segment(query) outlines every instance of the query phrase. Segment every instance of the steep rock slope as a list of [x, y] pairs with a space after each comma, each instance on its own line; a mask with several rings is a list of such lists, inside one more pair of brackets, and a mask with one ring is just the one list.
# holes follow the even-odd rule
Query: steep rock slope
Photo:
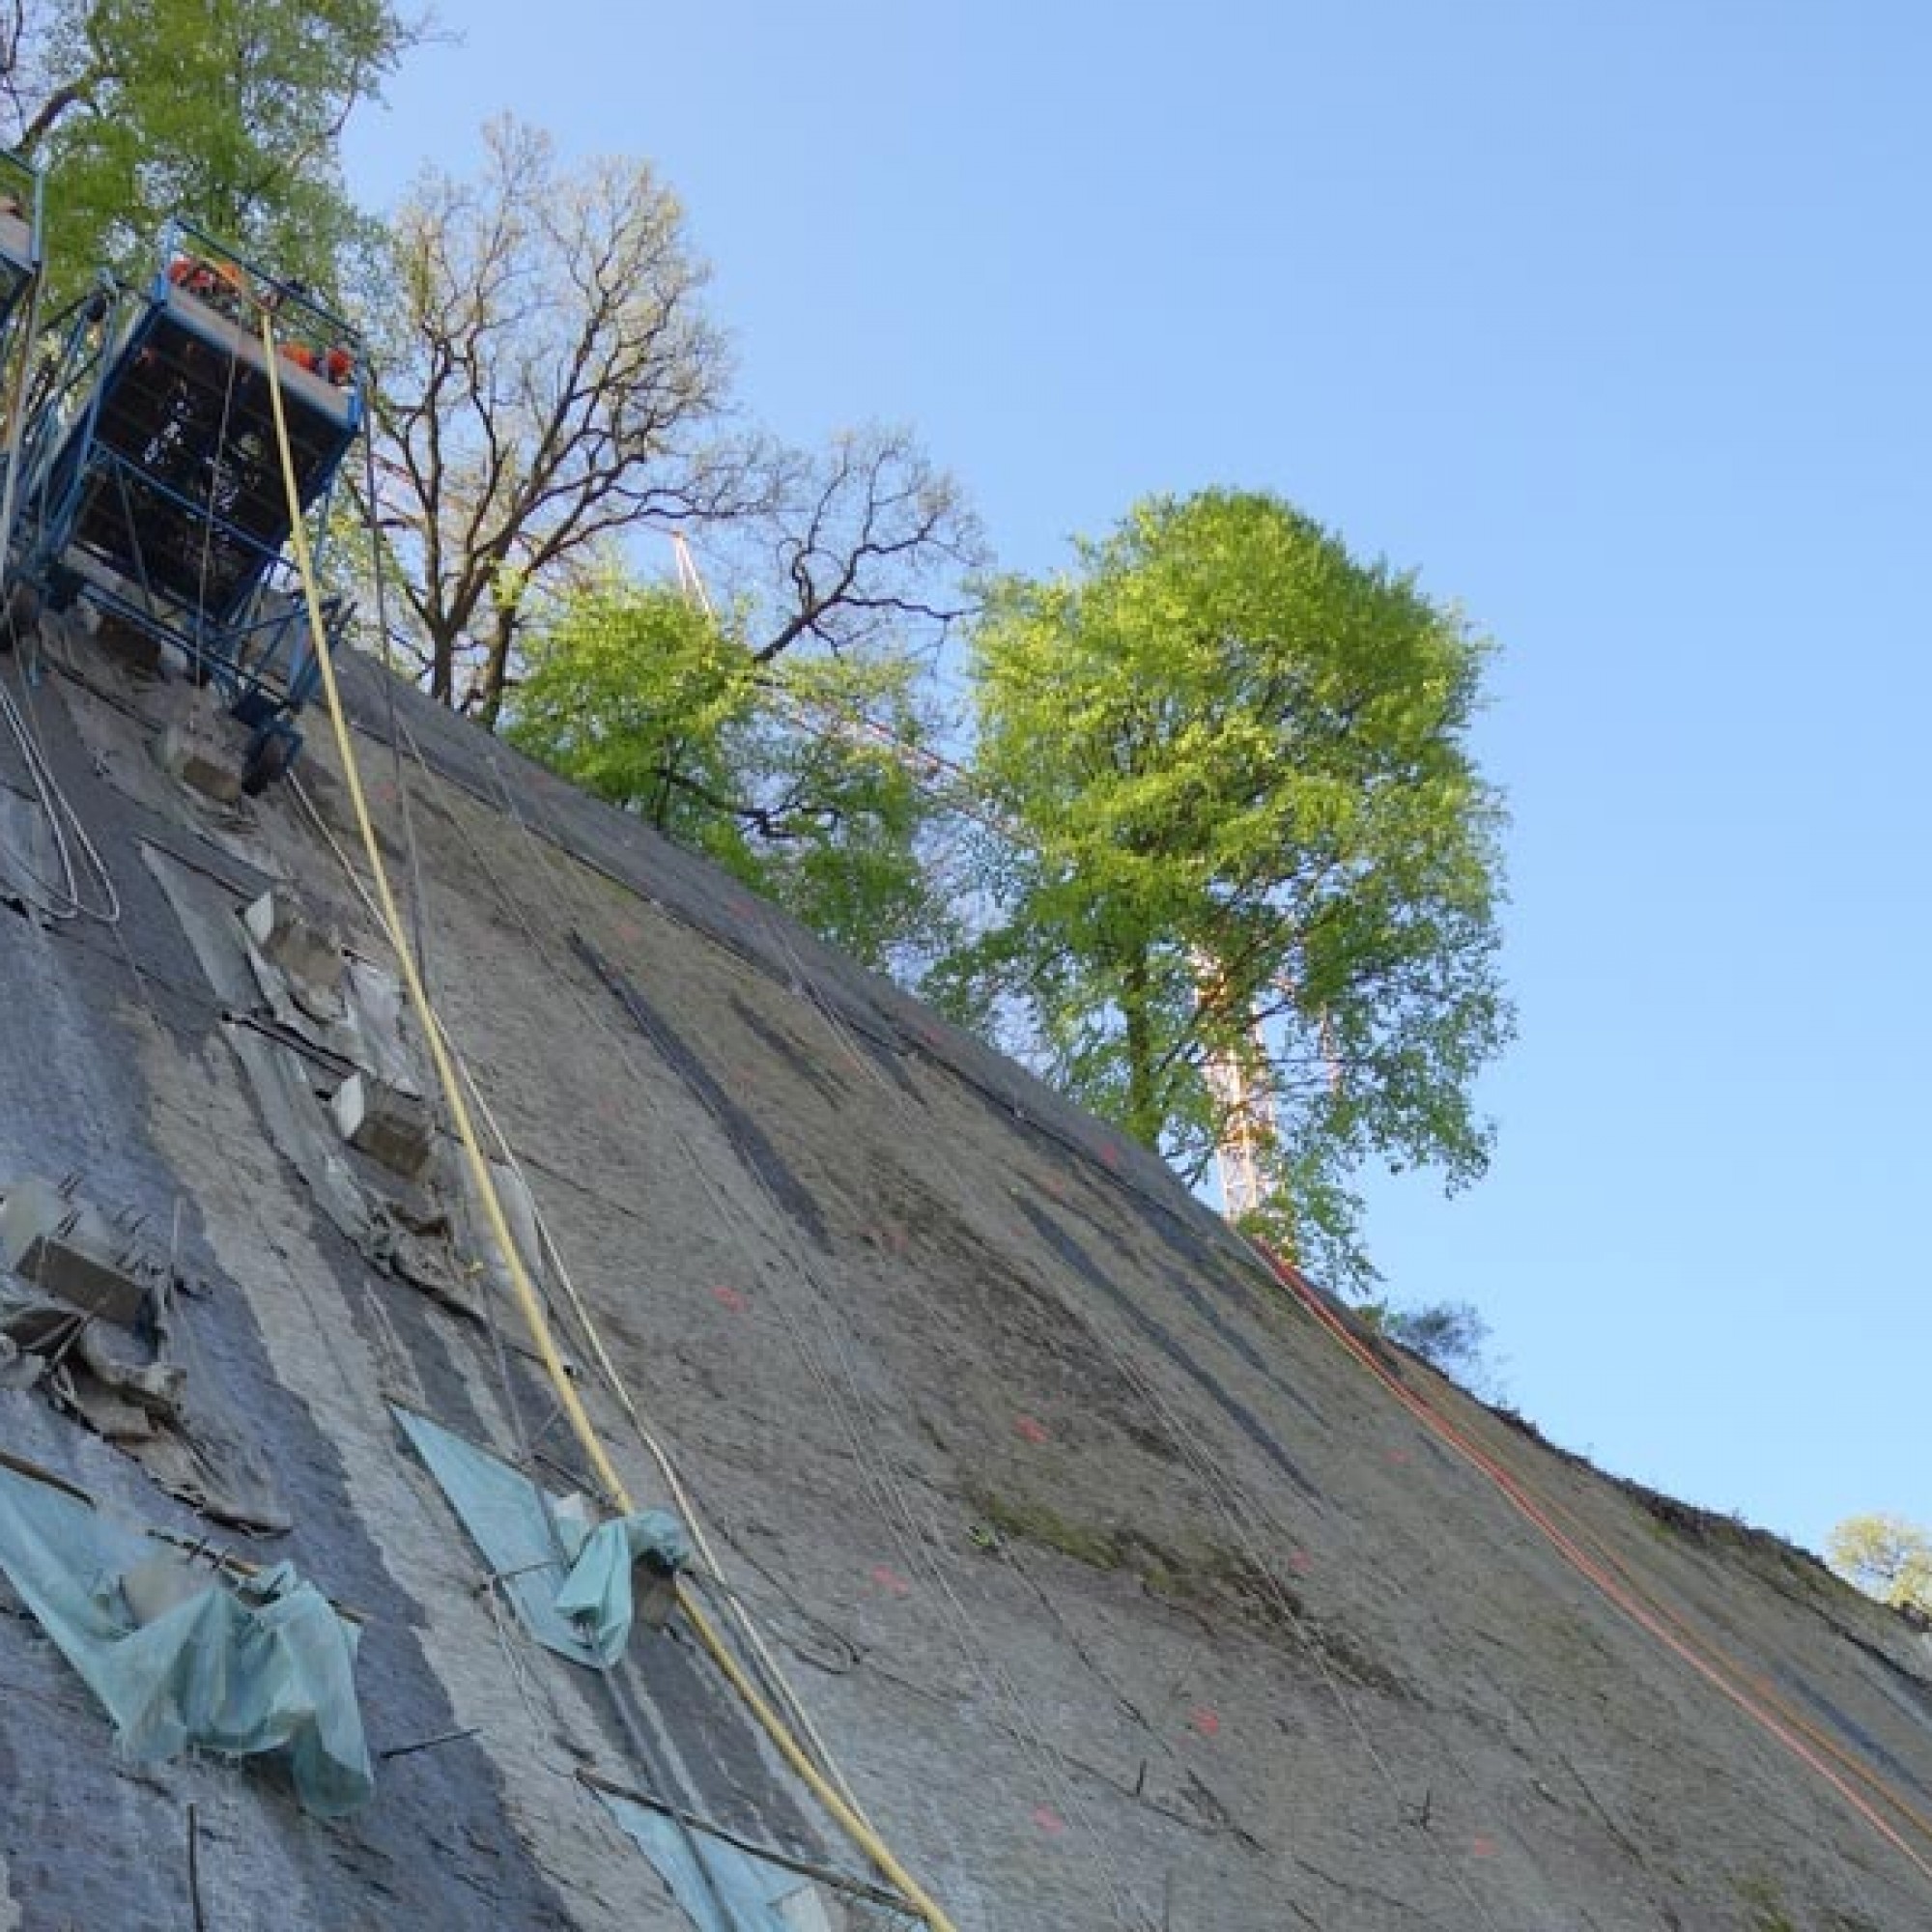
[[[1932, 1924], [1932, 1660], [1918, 1636], [1781, 1545], [1613, 1484], [1397, 1355], [1363, 1349], [1321, 1300], [1272, 1274], [1149, 1158], [803, 934], [740, 889], [357, 665], [349, 679], [359, 750], [440, 1007], [553, 1243], [531, 1250], [592, 1413], [636, 1493], [664, 1501], [662, 1475], [595, 1373], [565, 1305], [560, 1262], [718, 1541], [731, 1590], [755, 1615], [882, 1834], [963, 1928], [1451, 1928], [1453, 1932], [1902, 1932]], [[17, 1603], [0, 1625], [0, 1925], [675, 1927], [695, 1922], [587, 1780], [648, 1792], [754, 1843], [873, 1884], [878, 1877], [781, 1761], [682, 1622], [638, 1633], [613, 1682], [535, 1646], [395, 1420], [399, 1404], [565, 1488], [585, 1483], [443, 1138], [414, 1182], [340, 1145], [325, 1097], [355, 1065], [427, 1078], [419, 1030], [395, 1014], [385, 946], [352, 879], [348, 799], [326, 745], [263, 802], [218, 807], [160, 770], [151, 749], [171, 694], [120, 671], [79, 632], [51, 636], [31, 710], [51, 766], [114, 877], [120, 921], [40, 918], [21, 861], [51, 870], [44, 815], [16, 757], [0, 795], [14, 910], [0, 918], [0, 1180], [63, 1177], [143, 1231], [177, 1279], [164, 1344], [181, 1398], [147, 1440], [56, 1376], [0, 1388], [0, 1445], [128, 1520], [286, 1557], [359, 1616], [363, 1720], [378, 1755], [375, 1802], [344, 1823], [308, 1818], [274, 1765], [197, 1756], [141, 1768], [120, 1762], [100, 1710]], [[342, 1013], [317, 1018], [250, 952], [238, 913], [273, 887], [355, 955]], [[825, 1883], [787, 1923], [903, 1923], [864, 1892]]]

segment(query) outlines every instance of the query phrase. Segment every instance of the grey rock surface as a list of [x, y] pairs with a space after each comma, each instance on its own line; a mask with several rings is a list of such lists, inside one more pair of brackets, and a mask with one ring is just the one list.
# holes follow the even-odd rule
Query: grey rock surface
[[[1932, 1925], [1932, 1660], [1911, 1630], [1782, 1544], [1614, 1483], [1389, 1350], [1382, 1371], [1489, 1465], [1433, 1430], [1152, 1159], [791, 925], [739, 887], [357, 663], [345, 669], [365, 771], [442, 1014], [519, 1165], [519, 1239], [547, 1251], [541, 1285], [561, 1309], [560, 1261], [699, 1507], [728, 1571], [883, 1834], [966, 1932], [1266, 1931], [1907, 1932]], [[79, 1175], [90, 1199], [167, 1232], [188, 1399], [253, 1450], [292, 1527], [253, 1543], [366, 1617], [358, 1677], [373, 1747], [452, 1740], [379, 1763], [376, 1804], [344, 1825], [307, 1819], [273, 1768], [193, 1759], [137, 1772], [121, 1764], [90, 1696], [23, 1614], [0, 1614], [0, 1928], [192, 1927], [188, 1811], [206, 1925], [670, 1928], [691, 1922], [578, 1775], [589, 1770], [807, 1861], [864, 1874], [865, 1861], [779, 1758], [683, 1625], [639, 1633], [614, 1683], [530, 1643], [388, 1412], [395, 1400], [532, 1467], [554, 1488], [593, 1487], [532, 1359], [448, 1141], [408, 1183], [338, 1138], [327, 1106], [357, 1048], [265, 992], [240, 915], [270, 881], [290, 881], [354, 958], [393, 963], [338, 854], [355, 834], [319, 719], [294, 786], [223, 807], [165, 778], [146, 749], [161, 715], [151, 687], [80, 650], [35, 696], [48, 757], [109, 864], [126, 911], [117, 926], [0, 909], [0, 1174]], [[0, 1445], [83, 1486], [105, 1509], [199, 1536], [217, 1527], [32, 1387], [0, 1390]], [[667, 1500], [661, 1473], [560, 1320], [583, 1398], [639, 1502]], [[0, 828], [31, 838], [32, 800], [0, 764]], [[383, 1054], [413, 1053], [430, 1094], [419, 1021], [401, 1021]], [[890, 1922], [827, 1889], [828, 1925]]]

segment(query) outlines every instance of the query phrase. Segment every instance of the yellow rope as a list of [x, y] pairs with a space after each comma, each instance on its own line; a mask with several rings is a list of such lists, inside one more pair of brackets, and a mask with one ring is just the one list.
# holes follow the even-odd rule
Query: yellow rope
[[[565, 1368], [535, 1289], [522, 1260], [444, 1040], [442, 1026], [429, 996], [396, 901], [371, 816], [327, 643], [288, 429], [271, 319], [265, 308], [260, 316], [270, 403], [291, 525], [291, 538], [335, 744], [387, 935], [423, 1031], [450, 1118], [517, 1303], [545, 1370], [577, 1439], [610, 1496], [627, 1514], [634, 1508], [630, 1493], [605, 1449]], [[765, 1733], [823, 1806], [935, 1932], [957, 1932], [951, 1920], [908, 1872], [875, 1831], [837, 1791], [756, 1690], [703, 1610], [681, 1587], [678, 1604], [702, 1643]]]

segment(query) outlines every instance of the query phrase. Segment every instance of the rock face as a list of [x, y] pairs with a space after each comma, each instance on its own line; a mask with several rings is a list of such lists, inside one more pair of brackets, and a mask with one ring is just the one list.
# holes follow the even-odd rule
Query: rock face
[[[513, 1220], [583, 1400], [639, 1505], [674, 1500], [570, 1308], [581, 1297], [652, 1439], [680, 1473], [714, 1546], [688, 1586], [736, 1642], [729, 1605], [749, 1610], [880, 1833], [962, 1931], [1909, 1932], [1932, 1925], [1932, 1658], [1918, 1635], [1776, 1542], [1614, 1483], [1475, 1404], [1271, 1273], [1148, 1157], [816, 944], [740, 889], [355, 665], [350, 703], [391, 856], [408, 786], [431, 991], [514, 1163]], [[115, 875], [119, 924], [0, 910], [0, 1177], [64, 1177], [168, 1256], [164, 1345], [200, 1483], [166, 1481], [34, 1378], [0, 1382], [0, 1446], [133, 1523], [230, 1543], [210, 1503], [244, 1479], [277, 1507], [230, 1511], [258, 1564], [287, 1559], [361, 1622], [357, 1677], [378, 1795], [345, 1823], [310, 1819], [272, 1761], [123, 1764], [92, 1695], [8, 1595], [0, 1639], [0, 1928], [890, 1926], [880, 1877], [777, 1753], [681, 1615], [641, 1618], [609, 1677], [538, 1645], [395, 1418], [400, 1405], [563, 1492], [594, 1493], [441, 1131], [400, 1172], [339, 1134], [329, 1100], [354, 1076], [436, 1092], [378, 927], [328, 841], [351, 842], [346, 797], [316, 729], [298, 780], [258, 801], [212, 801], [154, 762], [154, 692], [76, 639], [35, 705], [49, 760]], [[269, 889], [297, 892], [361, 988], [325, 1015], [250, 939], [241, 915]], [[659, 1815], [656, 1861], [618, 1826], [609, 1790], [650, 1795], [726, 1835], [684, 1837]], [[785, 1905], [722, 1916], [747, 1869], [793, 1890]]]

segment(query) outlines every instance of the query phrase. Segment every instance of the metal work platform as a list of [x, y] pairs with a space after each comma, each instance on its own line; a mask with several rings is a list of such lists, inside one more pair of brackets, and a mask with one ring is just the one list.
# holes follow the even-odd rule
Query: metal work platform
[[[14, 578], [23, 592], [57, 610], [84, 598], [106, 619], [181, 654], [195, 680], [215, 685], [233, 714], [253, 731], [243, 786], [257, 791], [291, 761], [301, 742], [292, 721], [315, 691], [319, 669], [287, 545], [292, 526], [270, 384], [279, 386], [301, 516], [317, 545], [337, 473], [363, 424], [358, 345], [349, 329], [297, 287], [274, 280], [190, 229], [175, 229], [146, 288], [102, 287], [74, 312], [60, 342], [58, 370], [33, 410], [21, 461], [20, 510], [14, 541]], [[271, 372], [262, 327], [266, 316], [277, 344]], [[338, 604], [329, 620], [338, 633], [347, 620]]]

